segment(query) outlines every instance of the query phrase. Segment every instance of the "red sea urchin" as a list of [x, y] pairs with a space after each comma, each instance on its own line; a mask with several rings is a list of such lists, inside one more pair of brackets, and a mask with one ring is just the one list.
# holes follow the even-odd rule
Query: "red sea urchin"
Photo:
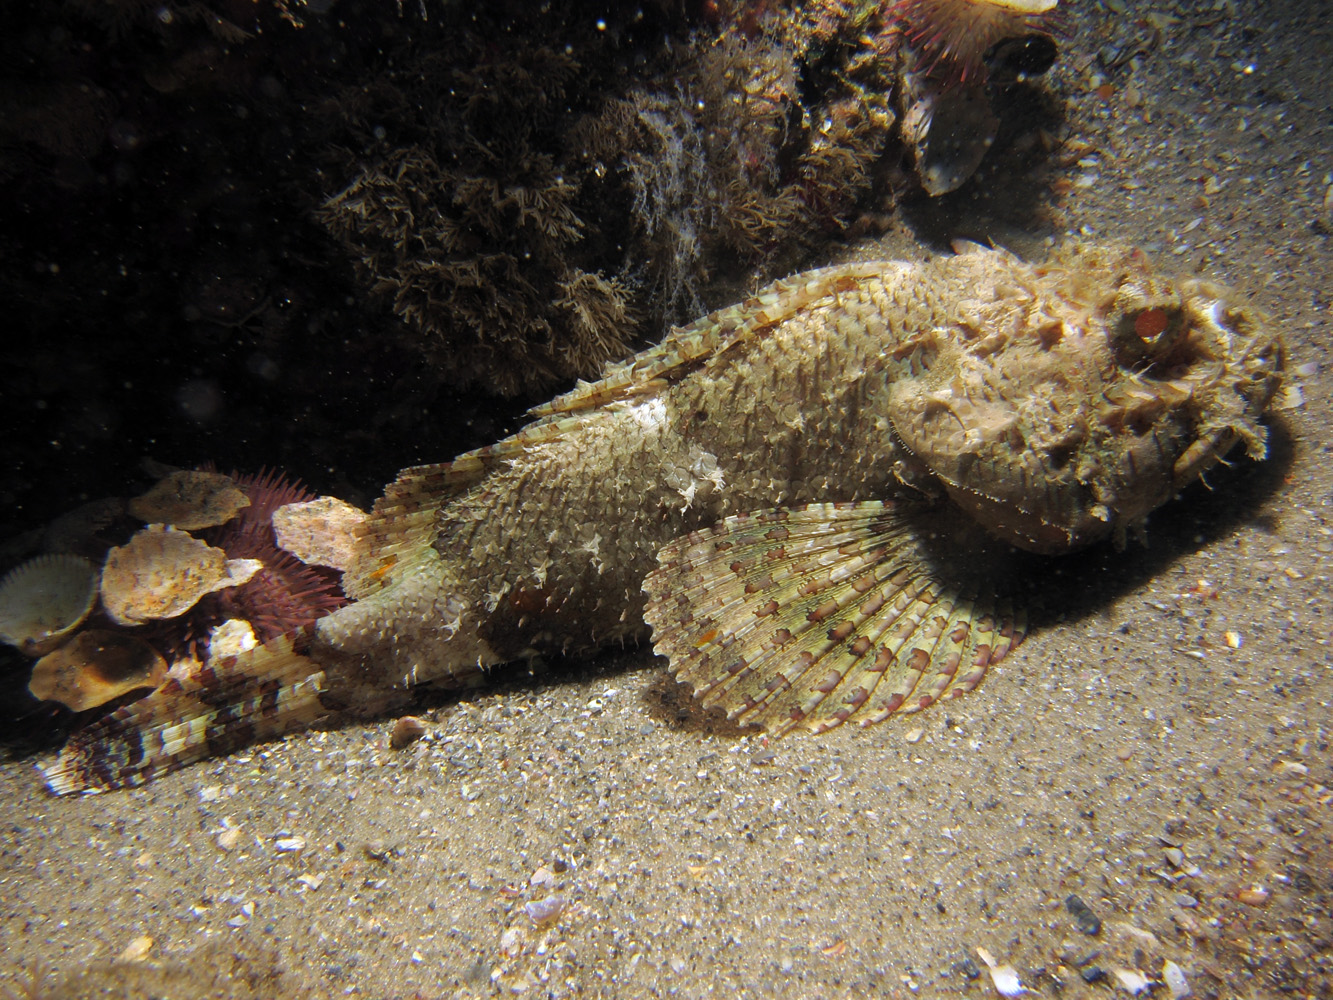
[[248, 622], [257, 639], [262, 643], [304, 627], [346, 603], [336, 571], [307, 565], [277, 545], [272, 524], [273, 512], [286, 504], [315, 500], [314, 495], [277, 472], [261, 470], [257, 475], [232, 475], [251, 503], [225, 524], [196, 533], [199, 538], [227, 553], [230, 559], [258, 559], [263, 565], [246, 583], [206, 595], [184, 615], [152, 624], [148, 638], [172, 661], [186, 655], [201, 658], [208, 645], [211, 629], [232, 618]]
[[890, 15], [899, 25], [909, 44], [919, 52], [927, 72], [960, 83], [984, 80], [986, 75], [985, 54], [1001, 41], [1034, 33], [1047, 34], [1055, 28], [1053, 12], [1059, 0], [896, 0]]
[[310, 501], [316, 497], [280, 473], [262, 470], [258, 475], [232, 475], [239, 487], [245, 492], [251, 503], [227, 523], [201, 534], [209, 543], [226, 551], [230, 558], [259, 559], [264, 565], [247, 583], [213, 594], [200, 603], [203, 611], [220, 622], [235, 617], [249, 622], [261, 643], [308, 625], [346, 602], [335, 572], [304, 564], [276, 544], [272, 522], [273, 512], [286, 504]]

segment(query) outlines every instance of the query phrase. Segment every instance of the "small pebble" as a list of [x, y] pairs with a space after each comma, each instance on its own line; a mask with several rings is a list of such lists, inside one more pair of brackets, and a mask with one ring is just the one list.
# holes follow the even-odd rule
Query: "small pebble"
[[118, 961], [127, 962], [141, 962], [145, 960], [154, 943], [154, 938], [144, 935], [133, 939], [120, 954]]
[[1153, 984], [1144, 976], [1135, 970], [1117, 968], [1112, 970], [1115, 978], [1121, 987], [1133, 995], [1139, 995], [1148, 992]]
[[564, 897], [556, 893], [541, 900], [528, 902], [524, 906], [524, 910], [534, 923], [541, 923], [559, 918], [566, 906], [566, 901]]
[[976, 964], [970, 957], [965, 957], [959, 962], [955, 963], [954, 968], [961, 972], [968, 980], [975, 980], [979, 978], [981, 974], [980, 968]]
[[298, 852], [304, 849], [307, 843], [305, 838], [301, 836], [294, 836], [290, 837], [279, 838], [275, 843], [276, 849], [281, 853]]
[[1103, 980], [1106, 975], [1105, 971], [1097, 965], [1091, 965], [1080, 970], [1080, 976], [1085, 983], [1094, 983]]
[[1170, 992], [1173, 1000], [1180, 1000], [1191, 995], [1191, 990], [1184, 972], [1178, 964], [1170, 960], [1164, 960], [1162, 977]]
[[1074, 918], [1076, 925], [1081, 932], [1090, 936], [1094, 936], [1100, 933], [1102, 925], [1100, 920], [1080, 897], [1071, 894], [1065, 901], [1066, 908]]
[[1270, 894], [1266, 888], [1256, 886], [1252, 886], [1240, 890], [1236, 895], [1237, 900], [1245, 904], [1253, 906], [1261, 906], [1268, 902]]
[[500, 939], [500, 951], [510, 957], [514, 957], [521, 951], [523, 933], [517, 926], [506, 928]]

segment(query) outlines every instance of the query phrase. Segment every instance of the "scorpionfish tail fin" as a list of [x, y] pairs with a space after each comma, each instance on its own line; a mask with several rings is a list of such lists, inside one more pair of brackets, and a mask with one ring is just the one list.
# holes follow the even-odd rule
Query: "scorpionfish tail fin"
[[242, 654], [217, 660], [184, 677], [173, 677], [149, 694], [74, 734], [62, 749], [56, 761], [43, 769], [50, 792], [61, 795], [142, 785], [156, 777], [208, 757], [225, 754], [252, 743], [272, 739], [308, 727], [328, 714], [319, 697], [325, 676], [321, 666], [296, 650], [292, 636], [282, 636]]

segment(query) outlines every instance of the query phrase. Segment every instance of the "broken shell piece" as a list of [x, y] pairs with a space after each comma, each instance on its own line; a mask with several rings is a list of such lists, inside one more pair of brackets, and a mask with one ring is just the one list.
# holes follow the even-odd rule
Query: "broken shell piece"
[[263, 566], [262, 561], [250, 559], [228, 560], [225, 552], [174, 528], [154, 523], [136, 534], [125, 547], [112, 548], [102, 572], [101, 590], [103, 607], [118, 624], [131, 625], [182, 614], [208, 593], [245, 583]]
[[1183, 1000], [1191, 995], [1191, 989], [1183, 969], [1176, 962], [1169, 960], [1164, 960], [1162, 977], [1167, 986], [1173, 1000]]
[[998, 964], [992, 954], [985, 947], [978, 947], [975, 952], [987, 967], [996, 991], [1006, 997], [1014, 997], [1029, 992], [1021, 983], [1017, 971], [1011, 966]]
[[88, 560], [72, 555], [45, 555], [29, 560], [11, 571], [0, 584], [0, 638], [31, 656], [39, 656], [57, 647], [90, 614], [96, 595], [96, 570]]
[[222, 657], [239, 655], [258, 646], [258, 641], [250, 623], [241, 619], [229, 619], [210, 630], [208, 653], [209, 661], [213, 662]]
[[1112, 971], [1116, 980], [1121, 987], [1132, 995], [1138, 995], [1148, 992], [1152, 987], [1152, 982], [1141, 973], [1135, 970], [1115, 967]]
[[312, 501], [284, 505], [273, 512], [272, 521], [277, 544], [308, 565], [324, 566], [343, 571], [350, 564], [354, 552], [357, 528], [365, 519], [365, 513], [336, 497], [321, 497]]
[[120, 954], [118, 961], [132, 963], [145, 961], [155, 942], [151, 936], [143, 935], [132, 940]]
[[219, 473], [184, 470], [174, 472], [164, 477], [146, 493], [129, 501], [128, 512], [144, 522], [168, 524], [183, 530], [191, 530], [223, 524], [232, 518], [241, 509], [250, 505], [250, 500], [231, 477]]
[[403, 749], [423, 736], [426, 731], [426, 725], [421, 719], [411, 716], [405, 716], [398, 719], [394, 726], [390, 736], [390, 746], [394, 749]]
[[77, 712], [100, 706], [134, 690], [156, 687], [166, 676], [166, 661], [145, 641], [137, 637], [107, 630], [92, 629], [82, 633], [35, 664], [28, 688], [36, 698], [46, 701], [57, 701]]

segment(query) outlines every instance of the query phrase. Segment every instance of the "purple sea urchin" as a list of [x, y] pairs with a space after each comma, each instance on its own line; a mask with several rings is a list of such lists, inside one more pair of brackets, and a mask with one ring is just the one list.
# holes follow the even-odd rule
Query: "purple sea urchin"
[[986, 75], [985, 56], [993, 46], [1004, 40], [1034, 33], [1049, 33], [1053, 27], [1053, 16], [1058, 0], [896, 0], [890, 15], [899, 25], [909, 44], [918, 51], [928, 72], [959, 83], [984, 80]]

